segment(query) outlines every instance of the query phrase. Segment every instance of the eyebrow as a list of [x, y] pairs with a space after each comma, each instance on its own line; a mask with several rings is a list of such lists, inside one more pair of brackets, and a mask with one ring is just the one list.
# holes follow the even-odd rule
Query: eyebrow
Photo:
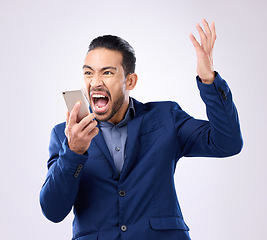
[[[104, 71], [108, 69], [112, 69], [117, 71], [117, 68], [115, 67], [109, 66], [105, 66], [107, 67], [103, 67], [100, 71]], [[87, 68], [88, 68], [94, 71], [95, 70], [91, 67], [87, 65], [83, 65], [82, 69]]]
[[91, 69], [92, 70], [93, 70], [92, 67], [91, 67], [87, 65], [83, 65], [82, 69], [87, 68]]

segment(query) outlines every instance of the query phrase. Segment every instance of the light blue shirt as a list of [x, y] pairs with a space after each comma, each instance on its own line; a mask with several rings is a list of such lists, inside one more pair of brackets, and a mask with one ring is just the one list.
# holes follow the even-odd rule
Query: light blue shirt
[[130, 97], [129, 105], [124, 118], [122, 121], [115, 125], [110, 122], [104, 122], [100, 121], [99, 126], [110, 153], [114, 161], [114, 163], [119, 173], [121, 173], [122, 168], [124, 163], [125, 155], [124, 156], [127, 137], [127, 125], [130, 120], [134, 117], [135, 113], [134, 104], [133, 106], [133, 101]]

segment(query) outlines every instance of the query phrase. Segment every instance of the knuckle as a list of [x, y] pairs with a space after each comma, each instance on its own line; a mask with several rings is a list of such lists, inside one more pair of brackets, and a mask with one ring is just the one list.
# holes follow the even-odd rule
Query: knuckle
[[99, 131], [99, 129], [97, 128], [95, 128], [95, 135], [94, 136], [98, 135]]
[[92, 132], [91, 138], [93, 138], [99, 133], [99, 129], [94, 129]]
[[99, 129], [96, 127], [94, 127], [90, 133], [91, 134], [89, 134], [91, 138], [95, 137], [99, 132]]
[[93, 119], [95, 118], [94, 114], [90, 114], [89, 117], [90, 115], [90, 120], [92, 121], [96, 121]]
[[79, 131], [75, 130], [77, 129], [72, 129], [71, 133], [72, 131], [72, 136], [77, 138], [78, 136], [79, 138]]
[[96, 127], [98, 123], [97, 122], [95, 119], [93, 122], [93, 126]]
[[66, 131], [67, 133], [71, 132], [71, 128], [72, 129], [68, 124], [65, 129], [65, 133]]

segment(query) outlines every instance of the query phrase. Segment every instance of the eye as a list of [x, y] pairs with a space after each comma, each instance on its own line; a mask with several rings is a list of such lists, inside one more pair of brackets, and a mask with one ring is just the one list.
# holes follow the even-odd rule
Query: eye
[[85, 71], [83, 76], [85, 80], [86, 79], [91, 79], [93, 77], [93, 73], [90, 71]]
[[106, 75], [110, 75], [114, 74], [110, 71], [104, 71], [104, 73], [102, 74]]
[[85, 71], [84, 74], [85, 75], [91, 75], [93, 74], [89, 71]]

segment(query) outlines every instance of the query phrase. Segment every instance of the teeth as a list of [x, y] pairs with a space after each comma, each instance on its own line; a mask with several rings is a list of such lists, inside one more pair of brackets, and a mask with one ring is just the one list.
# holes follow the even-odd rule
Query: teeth
[[96, 109], [101, 109], [105, 108], [105, 106], [103, 107], [95, 106], [98, 108]]
[[99, 94], [93, 94], [92, 97], [97, 98], [105, 98], [106, 96]]

